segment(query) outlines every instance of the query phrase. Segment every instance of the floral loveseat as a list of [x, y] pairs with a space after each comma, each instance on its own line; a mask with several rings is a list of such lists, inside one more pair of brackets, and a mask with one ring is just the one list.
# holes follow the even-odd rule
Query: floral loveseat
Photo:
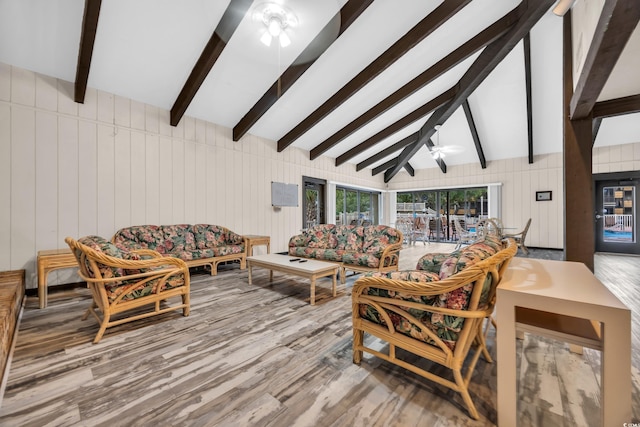
[[306, 230], [301, 234], [291, 237], [289, 244], [289, 255], [294, 256], [342, 263], [341, 277], [344, 284], [346, 270], [365, 272], [375, 271], [382, 272], [398, 270], [399, 252], [402, 246], [403, 236], [399, 230], [385, 225], [363, 226], [321, 224]]
[[182, 259], [190, 267], [206, 265], [210, 266], [212, 275], [217, 275], [217, 266], [220, 262], [236, 260], [240, 262], [240, 269], [246, 269], [246, 243], [244, 238], [224, 227], [206, 224], [181, 224], [179, 225], [142, 225], [123, 228], [117, 231], [111, 240], [117, 247], [124, 250], [150, 249], [163, 255]]
[[[496, 288], [510, 261], [517, 251], [517, 245], [513, 239], [502, 241], [497, 236], [487, 235], [480, 241], [449, 254], [427, 254], [418, 261], [416, 270], [369, 274], [355, 281], [352, 294], [353, 348], [353, 362], [360, 365], [365, 351], [459, 392], [462, 396], [471, 416], [477, 420], [478, 414], [469, 394], [468, 386], [473, 370], [481, 352], [491, 361], [485, 343], [485, 334], [482, 329], [485, 318], [489, 318], [494, 308]], [[396, 346], [451, 369], [453, 380], [439, 376], [420, 367], [413, 365], [396, 353]], [[364, 345], [364, 332], [389, 342], [387, 354]], [[462, 375], [462, 367], [472, 345], [477, 348], [468, 366], [466, 375]]]

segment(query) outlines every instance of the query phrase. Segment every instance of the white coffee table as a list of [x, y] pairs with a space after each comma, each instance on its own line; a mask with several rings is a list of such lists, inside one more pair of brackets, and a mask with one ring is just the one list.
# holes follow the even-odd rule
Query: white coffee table
[[[315, 306], [315, 283], [317, 278], [332, 276], [332, 295], [336, 297], [337, 275], [341, 265], [336, 263], [293, 257], [288, 255], [272, 254], [259, 255], [247, 257], [248, 275], [248, 282], [252, 285], [252, 267], [256, 266], [268, 269], [270, 270], [270, 281], [273, 281], [273, 271], [278, 271], [284, 273], [306, 278], [310, 280], [310, 304]], [[305, 260], [305, 262], [293, 261], [294, 259]]]

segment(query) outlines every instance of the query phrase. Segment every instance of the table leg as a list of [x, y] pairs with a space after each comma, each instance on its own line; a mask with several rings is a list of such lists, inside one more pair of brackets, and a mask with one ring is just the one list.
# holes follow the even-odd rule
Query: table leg
[[497, 329], [499, 332], [497, 335], [497, 358], [500, 368], [497, 372], [497, 400], [498, 426], [517, 426], [517, 396], [516, 381], [517, 377], [516, 370], [516, 342], [515, 307], [507, 301], [503, 299], [499, 299], [499, 303], [496, 304], [497, 318]]
[[332, 287], [333, 297], [336, 297], [337, 293], [337, 279], [338, 269], [336, 269], [336, 270], [332, 276], [332, 282], [333, 280]]
[[273, 280], [273, 270], [270, 269], [269, 272], [270, 270], [270, 282], [274, 281]]
[[252, 265], [250, 262], [248, 265], [248, 282], [250, 286], [252, 283]]
[[311, 277], [310, 282], [311, 280], [310, 293], [310, 305], [315, 305], [315, 282], [316, 280], [315, 275]]
[[39, 308], [41, 309], [46, 308], [47, 304], [47, 276], [48, 272], [45, 272], [44, 268], [40, 265], [38, 265], [38, 286]]
[[631, 378], [630, 374], [631, 360], [631, 321], [630, 312], [628, 311], [618, 319], [602, 322], [603, 349], [601, 353], [601, 397], [602, 425], [607, 426], [626, 425], [632, 419], [631, 404]]
[[267, 248], [267, 254], [270, 254], [270, 242], [269, 242], [266, 244]]

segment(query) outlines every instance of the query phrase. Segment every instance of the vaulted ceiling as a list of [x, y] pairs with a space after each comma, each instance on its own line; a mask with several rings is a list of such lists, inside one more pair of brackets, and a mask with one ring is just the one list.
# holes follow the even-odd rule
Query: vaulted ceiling
[[[294, 146], [308, 151], [312, 160], [322, 155], [335, 158], [336, 165], [351, 163], [358, 169], [371, 168], [372, 174], [384, 173], [386, 182], [398, 173], [455, 165], [562, 151], [562, 18], [550, 12], [556, 0], [445, 0], [273, 0], [294, 14], [297, 22], [284, 30], [292, 42], [284, 48], [277, 41], [266, 47], [260, 40], [267, 28], [258, 15], [265, 3], [260, 0], [86, 0], [0, 0], [0, 61], [75, 83], [75, 99], [81, 102], [87, 86], [170, 110], [174, 126], [186, 115], [232, 128], [238, 145], [248, 133], [276, 141], [280, 152]], [[607, 108], [603, 101], [612, 100], [616, 114], [603, 114], [594, 146], [640, 142], [640, 114], [638, 108], [640, 89], [640, 31], [635, 27], [622, 52], [597, 99], [599, 108]], [[574, 31], [574, 54], [578, 72], [586, 57], [604, 0], [577, 0], [572, 15], [586, 30]], [[429, 152], [435, 143], [445, 154], [444, 160], [436, 161]]]

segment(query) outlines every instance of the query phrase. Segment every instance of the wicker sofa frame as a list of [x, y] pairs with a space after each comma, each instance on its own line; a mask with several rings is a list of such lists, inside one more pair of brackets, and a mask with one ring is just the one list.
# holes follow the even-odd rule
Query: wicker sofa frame
[[[503, 242], [503, 248], [493, 255], [445, 279], [431, 282], [416, 282], [390, 279], [381, 277], [362, 277], [355, 282], [352, 293], [353, 329], [353, 360], [356, 365], [362, 363], [363, 351], [402, 367], [423, 377], [459, 392], [472, 418], [478, 419], [479, 415], [469, 393], [468, 386], [476, 364], [481, 353], [491, 362], [486, 346], [486, 334], [488, 329], [482, 330], [485, 319], [489, 322], [495, 303], [496, 289], [511, 259], [517, 253], [517, 246], [513, 239]], [[377, 288], [412, 296], [419, 302], [421, 296], [443, 295], [466, 286], [471, 286], [472, 290], [467, 309], [458, 310], [399, 299], [368, 295], [369, 288]], [[453, 316], [464, 318], [464, 322], [453, 350], [432, 330], [409, 312], [413, 310], [424, 311], [445, 316]], [[397, 347], [429, 360], [451, 369], [453, 380], [435, 374], [404, 360], [396, 352]], [[413, 324], [427, 336], [431, 343], [405, 335], [394, 328], [391, 317], [400, 316], [404, 321]], [[386, 325], [378, 324], [362, 317], [359, 312], [361, 303], [374, 307], [385, 320]], [[388, 342], [388, 353], [384, 353], [364, 345], [364, 332]], [[486, 302], [481, 305], [481, 294], [489, 275], [491, 280]], [[466, 374], [462, 372], [463, 364], [473, 346], [475, 351], [467, 367]]]
[[[165, 257], [151, 250], [130, 251], [130, 258], [144, 258], [142, 259], [125, 259], [105, 254], [67, 236], [65, 240], [76, 257], [79, 267], [79, 276], [85, 281], [91, 292], [93, 302], [81, 319], [86, 320], [91, 313], [101, 326], [93, 342], [95, 344], [101, 340], [107, 328], [176, 310], [183, 310], [183, 316], [190, 315], [190, 279], [189, 270], [185, 262], [177, 258]], [[153, 289], [151, 293], [140, 296], [140, 289], [152, 285]], [[181, 304], [169, 305], [167, 299], [180, 296]], [[113, 316], [133, 310], [133, 313], [125, 317], [119, 316], [113, 321]], [[151, 310], [140, 312], [140, 307], [146, 307]], [[113, 271], [122, 273], [109, 278]], [[168, 280], [174, 285], [178, 286], [168, 287]], [[119, 288], [113, 293], [115, 287]]]

